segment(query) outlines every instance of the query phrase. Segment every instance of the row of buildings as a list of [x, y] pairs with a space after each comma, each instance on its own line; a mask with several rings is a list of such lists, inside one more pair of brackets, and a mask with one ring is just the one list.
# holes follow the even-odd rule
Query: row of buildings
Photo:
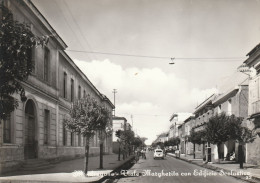
[[[79, 99], [89, 94], [109, 109], [111, 113], [114, 107], [110, 100], [97, 89], [80, 69], [66, 53], [65, 50], [67, 46], [62, 39], [30, 0], [16, 1], [4, 0], [1, 1], [13, 14], [15, 20], [29, 24], [33, 33], [39, 37], [49, 35], [49, 41], [47, 45], [42, 47], [40, 45], [32, 50], [33, 54], [32, 60], [35, 64], [32, 75], [22, 84], [25, 89], [27, 100], [23, 102], [20, 101], [19, 96], [15, 96], [19, 101], [19, 106], [11, 115], [8, 119], [0, 122], [0, 173], [11, 171], [18, 168], [26, 161], [32, 159], [63, 159], [74, 158], [80, 156], [84, 156], [85, 150], [85, 140], [81, 135], [73, 133], [67, 130], [63, 123], [64, 116], [68, 115], [71, 104], [74, 100]], [[90, 155], [94, 155], [99, 153], [99, 139], [96, 134], [91, 140], [90, 145]], [[104, 153], [112, 153], [112, 137], [106, 137], [104, 144]]]
[[192, 114], [183, 121], [178, 121], [178, 113], [173, 114], [170, 119], [171, 124], [168, 132], [158, 136], [157, 141], [164, 142], [173, 137], [180, 137], [180, 142], [179, 149], [182, 156], [188, 156], [191, 158], [201, 158], [206, 157], [208, 161], [217, 161], [220, 159], [226, 159], [228, 153], [235, 152], [237, 158], [238, 153], [238, 143], [233, 140], [230, 140], [222, 144], [219, 148], [220, 154], [218, 158], [218, 149], [217, 145], [211, 144], [206, 142], [202, 144], [197, 144], [195, 145], [188, 141], [188, 138], [192, 128], [196, 132], [205, 128], [205, 125], [213, 115], [223, 112], [229, 115], [233, 115], [244, 118], [243, 125], [244, 125], [251, 129], [255, 129], [257, 134], [258, 134], [254, 142], [245, 144], [243, 148], [245, 156], [245, 162], [253, 164], [260, 164], [260, 120], [260, 47], [260, 43], [247, 54], [248, 58], [244, 62], [240, 69], [229, 81], [225, 87], [221, 91], [210, 96], [196, 107]]

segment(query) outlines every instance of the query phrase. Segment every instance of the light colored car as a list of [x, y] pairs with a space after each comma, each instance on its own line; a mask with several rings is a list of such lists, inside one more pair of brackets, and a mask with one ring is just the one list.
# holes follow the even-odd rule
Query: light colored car
[[155, 149], [154, 152], [154, 159], [159, 158], [164, 159], [164, 153], [162, 149]]

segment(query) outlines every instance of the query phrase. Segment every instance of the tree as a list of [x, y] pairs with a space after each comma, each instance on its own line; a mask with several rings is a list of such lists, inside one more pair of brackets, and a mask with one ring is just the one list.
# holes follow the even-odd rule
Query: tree
[[97, 123], [96, 124], [96, 130], [98, 131], [98, 135], [100, 142], [100, 164], [99, 168], [102, 169], [103, 169], [103, 146], [105, 138], [111, 136], [112, 134], [112, 127], [111, 114], [109, 110], [104, 106], [103, 106], [101, 107], [100, 108], [100, 112], [101, 114], [99, 119]]
[[125, 145], [126, 143], [126, 148], [128, 152], [129, 156], [132, 152], [132, 144], [134, 140], [135, 136], [134, 138], [134, 132], [131, 130], [127, 130], [124, 132], [126, 141]]
[[121, 145], [123, 141], [123, 131], [122, 130], [118, 130], [115, 132], [115, 136], [118, 138], [117, 141], [119, 144], [118, 159], [118, 161], [120, 161], [121, 151]]
[[253, 142], [256, 136], [254, 132], [254, 130], [250, 130], [249, 128], [242, 126], [242, 124], [243, 118], [239, 117], [237, 117], [234, 115], [228, 116], [224, 113], [220, 113], [222, 114], [217, 114], [209, 119], [209, 121], [206, 125], [206, 137], [207, 141], [213, 144], [216, 144], [218, 148], [218, 157], [220, 154], [219, 150], [221, 144], [231, 139], [235, 140], [240, 143], [239, 144], [239, 161], [241, 165], [239, 166], [241, 167], [243, 166], [244, 156], [242, 149], [242, 144]]
[[135, 149], [142, 146], [142, 139], [141, 141], [140, 137], [134, 137], [132, 144], [132, 146], [133, 144]]
[[206, 125], [205, 130], [206, 134], [205, 134], [207, 141], [213, 144], [216, 144], [218, 148], [218, 156], [220, 159], [220, 145], [230, 139], [231, 135], [230, 136], [229, 116], [228, 116], [224, 113], [220, 113], [222, 114], [217, 114], [211, 117]]
[[160, 141], [156, 143], [156, 147], [158, 147], [158, 146], [162, 149], [164, 149], [164, 143]]
[[242, 125], [243, 118], [237, 118], [237, 117], [233, 115], [231, 116], [230, 117], [230, 126], [231, 138], [236, 140], [239, 144], [238, 149], [238, 161], [240, 165], [240, 168], [243, 169], [244, 157], [243, 145], [247, 143], [251, 143], [255, 140], [256, 136], [255, 130], [252, 130], [247, 127], [243, 126]]
[[117, 136], [115, 137], [118, 137], [119, 149], [118, 159], [120, 162], [120, 158], [121, 152], [122, 150], [123, 159], [123, 161], [129, 152], [131, 148], [131, 144], [135, 141], [134, 134], [134, 132], [130, 130], [117, 130], [115, 135]]
[[148, 139], [146, 137], [142, 137], [140, 138], [142, 141], [142, 146], [145, 147], [146, 146], [145, 141]]
[[101, 128], [101, 125], [102, 127], [104, 121], [102, 119], [106, 117], [102, 116], [101, 110], [99, 105], [96, 100], [89, 95], [85, 96], [87, 97], [78, 100], [72, 103], [71, 108], [69, 113], [70, 117], [64, 119], [64, 123], [66, 128], [70, 130], [72, 132], [77, 133], [83, 135], [84, 138], [86, 138], [85, 151], [85, 162], [84, 171], [85, 175], [87, 175], [88, 167], [89, 145], [90, 140], [94, 135], [96, 130]]
[[18, 101], [13, 95], [16, 93], [20, 95], [21, 101], [26, 101], [25, 91], [21, 83], [23, 81], [27, 80], [29, 75], [31, 75], [34, 65], [32, 58], [32, 49], [36, 46], [41, 45], [43, 46], [47, 44], [49, 36], [36, 37], [30, 30], [30, 26], [24, 23], [20, 23], [14, 20], [12, 12], [4, 6], [3, 1], [0, 6], [0, 13], [1, 17], [0, 22], [1, 26], [0, 33], [0, 123], [2, 118], [4, 121], [10, 114], [13, 111], [18, 107]]
[[201, 130], [196, 132], [195, 131], [193, 127], [190, 134], [188, 137], [188, 141], [193, 143], [193, 150], [194, 148], [193, 155], [195, 159], [195, 144], [199, 144], [199, 145], [203, 143], [204, 143], [205, 139], [204, 140], [206, 131], [205, 130]]
[[174, 140], [174, 144], [177, 145], [177, 146], [179, 150], [179, 145], [181, 141], [179, 137], [176, 137], [172, 140]]

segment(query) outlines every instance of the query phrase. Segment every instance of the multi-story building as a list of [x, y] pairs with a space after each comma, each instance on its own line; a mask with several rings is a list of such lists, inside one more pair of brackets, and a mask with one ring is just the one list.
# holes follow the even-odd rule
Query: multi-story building
[[127, 119], [124, 117], [120, 117], [114, 116], [113, 119], [113, 133], [112, 137], [113, 141], [113, 151], [114, 153], [118, 153], [119, 148], [119, 144], [118, 139], [116, 136], [116, 131], [121, 130], [121, 131], [125, 131], [126, 130], [128, 125], [127, 124]]
[[184, 128], [185, 128], [184, 124], [180, 124], [178, 127], [178, 136], [180, 140], [179, 151], [180, 149], [180, 154], [184, 155], [185, 153], [185, 135]]
[[[74, 100], [81, 98], [88, 93], [97, 100], [100, 104], [106, 105], [112, 114], [113, 104], [102, 94], [95, 87], [86, 76], [75, 64], [69, 56], [64, 51], [67, 46], [65, 43], [30, 0], [17, 1], [5, 0], [3, 2], [6, 7], [12, 11], [15, 20], [29, 24], [33, 33], [38, 36], [44, 36], [48, 35], [50, 39], [46, 46], [40, 46], [33, 49], [33, 60], [35, 64], [32, 75], [22, 84], [25, 89], [25, 93], [27, 100], [23, 102], [19, 101], [19, 105], [17, 109], [12, 113], [8, 119], [0, 124], [0, 152], [1, 156], [0, 161], [0, 173], [10, 171], [20, 167], [23, 162], [32, 159], [55, 159], [72, 158], [78, 156], [84, 156], [85, 150], [84, 151], [85, 138], [78, 134], [73, 133], [65, 129], [63, 122], [64, 117], [68, 115], [71, 104]], [[97, 135], [91, 140], [90, 147], [90, 154], [95, 154], [99, 153], [99, 141]], [[104, 149], [105, 153], [112, 152], [111, 144], [112, 138], [106, 137], [104, 145]], [[19, 100], [19, 96], [14, 96]]]
[[128, 130], [132, 131], [132, 127], [130, 123], [126, 123], [126, 130]]
[[193, 116], [192, 116], [188, 117], [188, 118], [184, 120], [184, 130], [185, 128], [184, 132], [185, 136], [184, 134], [185, 140], [185, 155], [188, 157], [194, 157], [194, 144], [188, 141], [188, 136], [189, 138], [191, 130], [195, 125], [195, 117]]
[[[194, 131], [197, 132], [202, 130], [205, 128], [205, 124], [209, 121], [209, 118], [213, 116], [213, 106], [212, 102], [216, 97], [218, 95], [214, 94], [213, 94], [199, 105], [195, 108], [195, 113], [194, 111], [195, 118], [194, 123], [195, 123], [194, 127]], [[204, 143], [202, 144], [195, 144], [195, 158], [202, 158], [205, 156], [207, 156], [207, 158], [210, 162], [211, 157], [215, 157], [213, 156], [217, 154], [215, 154], [214, 151], [211, 151], [212, 147], [214, 149], [216, 148], [215, 145], [211, 145], [208, 143]]]
[[[214, 107], [214, 114], [219, 114], [223, 112], [227, 115], [235, 115], [236, 117], [240, 117], [244, 118], [245, 122], [248, 115], [248, 79], [244, 80], [242, 80], [238, 85], [223, 93], [219, 95], [214, 99], [212, 103]], [[236, 152], [236, 157], [238, 157], [238, 143], [235, 143], [235, 140], [228, 140], [228, 141], [221, 144], [218, 148], [220, 148], [219, 151], [220, 153], [218, 158], [222, 159], [226, 159], [227, 154], [232, 152]], [[245, 153], [246, 155], [246, 150]]]
[[260, 81], [260, 59], [259, 61], [260, 55], [260, 44], [259, 44], [253, 48], [247, 55], [249, 57], [243, 62], [250, 68], [251, 72], [252, 70], [256, 71], [256, 74], [249, 77], [249, 92], [248, 107], [248, 111], [249, 119], [247, 123], [247, 126], [252, 129], [255, 129], [258, 134], [257, 138], [255, 139], [253, 143], [250, 143], [246, 144], [247, 154], [246, 153], [246, 158], [248, 163], [256, 164], [260, 164], [260, 156], [259, 158], [260, 150], [260, 137], [259, 139], [260, 133]]

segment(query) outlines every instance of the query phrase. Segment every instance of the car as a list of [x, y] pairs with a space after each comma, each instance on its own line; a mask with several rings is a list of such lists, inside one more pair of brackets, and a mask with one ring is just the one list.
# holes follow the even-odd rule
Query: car
[[155, 149], [154, 152], [154, 156], [153, 154], [154, 159], [159, 158], [164, 159], [164, 153], [162, 149]]

